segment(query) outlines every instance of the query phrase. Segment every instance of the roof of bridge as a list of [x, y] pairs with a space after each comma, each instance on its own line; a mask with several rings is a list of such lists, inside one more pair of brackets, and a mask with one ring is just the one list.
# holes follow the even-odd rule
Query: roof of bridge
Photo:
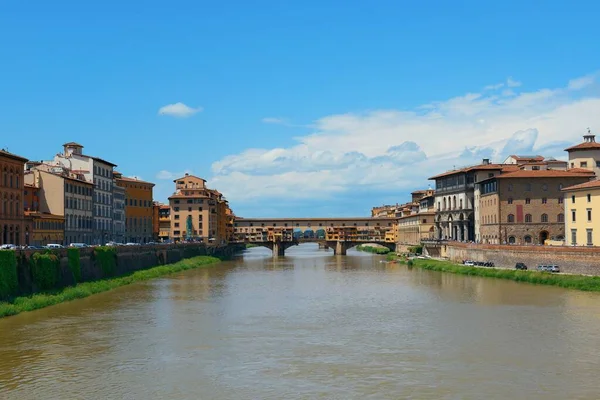
[[300, 222], [305, 221], [385, 221], [398, 219], [394, 217], [351, 217], [343, 218], [345, 217], [323, 218], [320, 217], [316, 218], [250, 218], [236, 217], [236, 221], [247, 221], [251, 222], [260, 221], [264, 222], [271, 221], [277, 222], [282, 221], [296, 221]]

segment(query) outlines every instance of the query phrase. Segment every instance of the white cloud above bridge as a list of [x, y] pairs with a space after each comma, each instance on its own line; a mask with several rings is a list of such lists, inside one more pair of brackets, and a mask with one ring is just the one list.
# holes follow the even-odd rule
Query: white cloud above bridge
[[311, 124], [314, 128], [312, 132], [297, 139], [297, 145], [284, 148], [255, 148], [227, 156], [212, 164], [213, 176], [208, 183], [224, 192], [234, 208], [262, 202], [337, 198], [360, 197], [372, 194], [371, 205], [379, 204], [381, 197], [396, 197], [399, 201], [407, 199], [403, 195], [412, 190], [428, 186], [427, 177], [452, 168], [479, 162], [484, 157], [500, 163], [509, 153], [538, 154], [565, 159], [564, 147], [580, 141], [588, 126], [600, 132], [600, 93], [593, 74], [566, 82], [563, 88], [545, 88], [533, 91], [519, 91], [521, 83], [509, 77], [503, 84], [489, 85], [481, 91], [423, 105], [412, 110], [380, 110], [323, 116]]

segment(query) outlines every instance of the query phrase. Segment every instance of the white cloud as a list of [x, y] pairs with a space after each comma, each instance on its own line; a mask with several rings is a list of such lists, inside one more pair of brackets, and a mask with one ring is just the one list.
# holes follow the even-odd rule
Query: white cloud
[[377, 110], [361, 113], [350, 113], [324, 116], [314, 121], [312, 132], [297, 139], [296, 145], [282, 148], [255, 148], [227, 156], [212, 164], [213, 176], [209, 183], [226, 194], [233, 207], [237, 204], [268, 204], [275, 200], [314, 199], [343, 198], [363, 196], [374, 204], [379, 203], [379, 194], [395, 194], [401, 201], [405, 194], [417, 188], [428, 187], [427, 178], [447, 170], [479, 162], [485, 157], [499, 163], [511, 153], [539, 154], [563, 158], [566, 145], [580, 142], [588, 127], [600, 127], [600, 94], [581, 98], [567, 86], [563, 88], [548, 88], [530, 92], [519, 92], [515, 81], [509, 78], [505, 86], [512, 89], [502, 95], [494, 92], [482, 93], [471, 93], [423, 105], [411, 110]]
[[522, 83], [513, 79], [512, 77], [508, 77], [506, 83], [507, 86], [512, 88], [513, 87], [517, 87], [521, 86]]
[[158, 115], [164, 115], [182, 118], [188, 117], [202, 111], [203, 109], [202, 107], [192, 108], [181, 102], [177, 102], [177, 103], [165, 105], [158, 110]]
[[183, 176], [187, 173], [191, 174], [191, 171], [187, 170], [183, 172], [171, 172], [167, 170], [162, 170], [157, 173], [156, 178], [156, 179], [163, 180], [173, 180], [179, 178]]
[[484, 90], [496, 90], [501, 88], [504, 87], [504, 83], [497, 83], [499, 84], [488, 85], [484, 87]]
[[595, 76], [593, 75], [589, 75], [587, 76], [586, 76], [575, 79], [570, 80], [568, 84], [568, 88], [572, 90], [577, 90], [582, 89], [593, 84], [595, 80]]

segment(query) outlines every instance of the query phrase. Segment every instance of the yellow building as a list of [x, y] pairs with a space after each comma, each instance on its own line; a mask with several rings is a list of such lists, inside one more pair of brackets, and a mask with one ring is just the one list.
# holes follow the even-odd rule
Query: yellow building
[[592, 135], [588, 129], [588, 134], [583, 136], [584, 140], [582, 143], [565, 149], [569, 154], [569, 168], [580, 168], [592, 171], [596, 174], [596, 177], [600, 177], [600, 143], [595, 142], [595, 135]]
[[160, 204], [158, 212], [158, 222], [159, 226], [158, 233], [158, 240], [162, 241], [166, 241], [170, 239], [171, 235], [170, 207], [168, 205]]
[[30, 244], [39, 246], [43, 246], [49, 244], [63, 244], [64, 240], [65, 224], [65, 216], [57, 215], [35, 211], [26, 211], [24, 214], [32, 220], [32, 236], [30, 239]]
[[573, 246], [600, 246], [600, 180], [592, 181], [568, 187], [562, 190], [565, 196], [564, 201], [564, 212], [566, 244]]
[[434, 194], [432, 190], [413, 192], [421, 194], [424, 195], [418, 199], [412, 198], [417, 201], [405, 205], [398, 216], [398, 226], [397, 243], [400, 245], [418, 245], [424, 240], [433, 239], [435, 231], [435, 219]]
[[153, 241], [153, 190], [154, 184], [133, 178], [124, 177], [119, 173], [115, 171], [114, 174], [117, 185], [125, 189], [125, 241], [135, 243], [145, 243]]
[[231, 218], [227, 216], [227, 202], [218, 191], [207, 188], [204, 179], [187, 174], [183, 177], [174, 180], [176, 190], [169, 198], [169, 202], [171, 218], [171, 238], [176, 241], [188, 240], [197, 241], [202, 241], [206, 243], [224, 243], [228, 241], [227, 234], [228, 230], [227, 225]]

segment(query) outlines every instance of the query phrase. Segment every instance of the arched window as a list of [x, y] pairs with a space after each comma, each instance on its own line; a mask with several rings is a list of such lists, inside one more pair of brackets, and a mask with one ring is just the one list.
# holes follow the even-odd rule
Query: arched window
[[524, 242], [527, 244], [531, 244], [532, 242], [532, 237], [530, 235], [526, 235], [524, 238]]
[[463, 200], [462, 197], [459, 201], [460, 205], [459, 204], [460, 209], [463, 209]]
[[507, 222], [512, 223], [514, 223], [514, 214], [508, 214], [507, 218]]
[[541, 222], [545, 223], [548, 222], [548, 215], [546, 214], [542, 214], [541, 217]]
[[559, 213], [557, 216], [557, 222], [562, 223], [564, 223], [564, 215], [563, 213]]
[[532, 215], [530, 214], [526, 214], [525, 217], [525, 222], [527, 223], [531, 223], [532, 221]]
[[447, 202], [445, 197], [444, 196], [443, 203], [443, 210], [446, 210], [447, 208]]
[[516, 238], [514, 236], [510, 236], [508, 239], [508, 243], [511, 244], [515, 244], [516, 242]]
[[452, 201], [452, 209], [456, 209], [456, 196], [453, 196]]

